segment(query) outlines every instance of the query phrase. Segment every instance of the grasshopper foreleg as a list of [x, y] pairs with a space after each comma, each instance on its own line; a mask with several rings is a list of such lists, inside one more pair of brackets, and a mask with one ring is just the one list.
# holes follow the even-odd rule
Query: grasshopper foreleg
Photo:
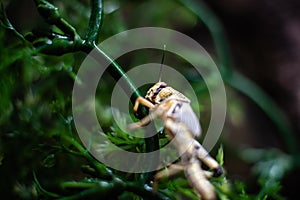
[[[128, 130], [132, 130], [137, 129], [146, 125], [152, 121], [156, 116], [155, 112], [151, 112], [150, 114], [142, 119], [138, 122], [129, 124], [127, 127]], [[142, 97], [138, 97], [135, 102], [135, 104], [133, 108], [133, 111], [136, 113], [138, 110], [139, 105], [141, 104], [151, 109], [153, 109], [155, 107], [151, 102], [146, 99]]]
[[156, 116], [156, 113], [155, 112], [151, 112], [151, 113], [142, 119], [138, 122], [129, 124], [127, 127], [128, 130], [134, 130], [144, 126], [151, 122]]
[[153, 109], [155, 107], [151, 102], [146, 99], [142, 97], [138, 97], [135, 102], [135, 104], [133, 108], [133, 112], [134, 110], [135, 114], [138, 110], [139, 104], [141, 104], [151, 109]]

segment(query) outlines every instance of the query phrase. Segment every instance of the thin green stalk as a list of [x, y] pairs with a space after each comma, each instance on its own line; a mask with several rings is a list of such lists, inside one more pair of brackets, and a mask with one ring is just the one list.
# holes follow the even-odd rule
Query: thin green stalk
[[97, 186], [97, 183], [93, 182], [92, 183], [86, 182], [82, 182], [70, 181], [66, 181], [68, 182], [64, 182], [60, 184], [60, 187], [63, 189], [87, 189], [92, 188]]
[[[71, 181], [65, 182], [60, 185], [63, 189], [84, 189], [83, 191], [78, 194], [67, 197], [62, 198], [60, 198], [64, 200], [69, 199], [76, 199], [80, 197], [80, 195], [82, 200], [83, 196], [85, 198], [90, 196], [95, 198], [96, 194], [102, 197], [110, 193], [106, 190], [111, 190], [115, 191], [116, 189], [120, 192], [125, 190], [130, 191], [140, 196], [144, 199], [149, 199], [168, 200], [171, 198], [160, 193], [154, 193], [153, 189], [148, 186], [144, 186], [142, 185], [138, 182], [128, 182], [130, 181], [123, 182], [123, 181], [119, 179], [115, 179], [109, 182], [96, 180], [91, 182], [79, 182]], [[99, 188], [99, 186], [101, 186], [105, 187], [105, 191], [104, 188]]]
[[109, 73], [113, 76], [115, 80], [119, 80], [121, 77], [124, 78], [125, 81], [128, 88], [122, 88], [126, 91], [131, 90], [132, 93], [133, 91], [133, 95], [134, 99], [132, 99], [132, 103], [134, 103], [135, 99], [141, 95], [138, 90], [134, 84], [126, 74], [121, 67], [104, 52], [99, 48], [98, 49], [97, 45], [94, 45], [95, 50], [97, 51], [99, 55], [100, 55], [109, 61], [110, 64], [111, 62], [112, 67], [110, 67], [107, 69]]
[[72, 200], [89, 199], [93, 199], [101, 197], [102, 198], [111, 198], [113, 199], [121, 193], [123, 192], [124, 188], [124, 183], [119, 181], [112, 181], [108, 182], [104, 181], [99, 181], [98, 183], [97, 181], [97, 186], [90, 188], [87, 189], [77, 193], [74, 195], [69, 196], [61, 198], [58, 199], [63, 200]]
[[[113, 76], [115, 80], [117, 80], [122, 77], [124, 80], [126, 84], [120, 84], [120, 85], [127, 94], [133, 94], [130, 99], [132, 103], [133, 104], [134, 104], [137, 97], [141, 96], [138, 90], [134, 84], [132, 83], [130, 79], [119, 65], [113, 60], [104, 52], [99, 48], [95, 45], [95, 49], [97, 50], [97, 54], [93, 55], [95, 59], [99, 59], [98, 53], [102, 56], [107, 59], [112, 66], [107, 69], [109, 73]], [[144, 140], [145, 140], [146, 152], [153, 152], [155, 151], [159, 149], [159, 141], [158, 134], [156, 134], [151, 137], [146, 136]], [[148, 114], [148, 110], [143, 106], [140, 106], [139, 111], [138, 109], [137, 117], [140, 119], [144, 117]], [[153, 172], [148, 172], [150, 173], [145, 173], [141, 175], [141, 178], [143, 182], [144, 183], [149, 182], [152, 177]], [[155, 164], [155, 159], [157, 160], [159, 157], [159, 152], [157, 151], [157, 155], [156, 153], [152, 159]], [[155, 128], [153, 124], [149, 129], [149, 131], [151, 127], [151, 131], [155, 131]]]
[[[122, 77], [125, 83], [120, 85], [124, 91], [128, 94], [133, 94], [130, 98], [131, 103], [134, 104], [136, 99], [141, 96], [139, 91], [134, 84], [126, 74], [122, 68], [103, 51], [96, 45], [98, 39], [102, 24], [103, 20], [103, 4], [102, 0], [92, 0], [91, 9], [91, 13], [88, 30], [82, 50], [88, 54], [94, 49], [93, 53], [90, 54], [97, 60], [103, 58], [110, 63], [110, 67], [107, 68], [107, 70], [112, 77], [117, 81]], [[158, 135], [156, 134], [151, 137], [145, 137], [146, 152], [151, 152], [156, 151], [159, 147], [159, 142]], [[140, 106], [137, 114], [136, 112], [136, 117], [140, 119], [144, 117], [148, 114], [148, 110], [144, 106]], [[149, 181], [150, 177], [151, 177], [151, 173], [144, 173], [141, 177], [144, 183]], [[153, 131], [156, 130], [152, 127]], [[157, 157], [152, 159], [158, 159]]]
[[[144, 187], [140, 185], [135, 184], [137, 183], [128, 182], [126, 185], [126, 189], [140, 196], [144, 199], [149, 199], [166, 200], [170, 200], [171, 198], [161, 193], [156, 192], [152, 191], [154, 190], [148, 186], [144, 185]], [[150, 189], [145, 189], [148, 187]]]

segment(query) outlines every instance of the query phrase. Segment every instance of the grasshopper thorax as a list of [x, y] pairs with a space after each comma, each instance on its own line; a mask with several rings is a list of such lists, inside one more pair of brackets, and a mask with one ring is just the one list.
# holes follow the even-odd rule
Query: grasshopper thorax
[[158, 82], [148, 90], [146, 95], [145, 98], [154, 104], [159, 104], [166, 99], [172, 96], [176, 97], [176, 99], [181, 99], [184, 101], [188, 101], [189, 103], [189, 99], [179, 92], [171, 87], [170, 87], [164, 82]]

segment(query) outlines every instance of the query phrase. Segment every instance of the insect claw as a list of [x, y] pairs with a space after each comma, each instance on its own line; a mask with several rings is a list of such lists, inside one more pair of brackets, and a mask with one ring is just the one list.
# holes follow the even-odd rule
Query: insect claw
[[[139, 105], [142, 105], [150, 109], [149, 114], [136, 123], [132, 123], [127, 126], [127, 130], [133, 130], [147, 125], [156, 118], [160, 118], [163, 122], [167, 137], [174, 139], [174, 144], [178, 152], [184, 152], [181, 156], [181, 160], [180, 164], [171, 164], [165, 167], [169, 170], [161, 170], [155, 174], [152, 186], [152, 191], [155, 198], [158, 192], [158, 181], [166, 177], [169, 177], [183, 171], [190, 184], [203, 199], [211, 200], [216, 199], [216, 194], [213, 186], [208, 179], [212, 177], [220, 177], [223, 173], [223, 169], [220, 167], [218, 162], [212, 158], [204, 148], [193, 137], [200, 135], [201, 128], [197, 118], [190, 105], [190, 100], [182, 94], [169, 86], [161, 80], [149, 89], [145, 97], [138, 97], [133, 108], [135, 116], [138, 116]], [[207, 171], [201, 168], [201, 162], [203, 162], [211, 170]], [[191, 146], [190, 140], [196, 146]], [[163, 163], [164, 165], [168, 165], [168, 163]]]
[[223, 167], [219, 167], [215, 169], [214, 170], [213, 177], [217, 177], [221, 176], [224, 172], [222, 168]]

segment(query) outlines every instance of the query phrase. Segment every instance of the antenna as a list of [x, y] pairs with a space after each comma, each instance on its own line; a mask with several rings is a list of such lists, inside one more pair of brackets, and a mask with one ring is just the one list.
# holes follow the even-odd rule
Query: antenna
[[164, 43], [164, 46], [162, 58], [160, 67], [159, 78], [159, 82], [161, 82], [162, 75], [163, 61], [164, 63], [165, 54], [166, 46]]

